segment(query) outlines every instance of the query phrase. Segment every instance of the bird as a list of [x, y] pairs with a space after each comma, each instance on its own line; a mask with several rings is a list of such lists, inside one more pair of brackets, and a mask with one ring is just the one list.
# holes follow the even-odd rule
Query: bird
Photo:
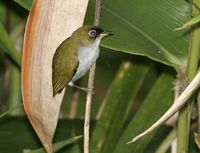
[[72, 87], [78, 88], [85, 91], [91, 91], [90, 89], [82, 87], [80, 87], [74, 84], [74, 82], [81, 78], [81, 77], [85, 75], [90, 68], [96, 61], [98, 59], [100, 50], [99, 51], [99, 46], [101, 41], [104, 37], [113, 35], [113, 32], [108, 31], [104, 31], [101, 27], [92, 25], [84, 25], [73, 32], [71, 36], [65, 39], [57, 48], [53, 56], [52, 63], [52, 81], [53, 93], [53, 97], [57, 94], [59, 93], [68, 85]]

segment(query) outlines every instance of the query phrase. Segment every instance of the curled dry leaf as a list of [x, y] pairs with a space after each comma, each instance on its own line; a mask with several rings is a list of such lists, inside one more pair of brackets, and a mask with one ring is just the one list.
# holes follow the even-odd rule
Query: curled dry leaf
[[193, 93], [198, 87], [199, 89], [200, 83], [200, 72], [197, 73], [197, 74], [191, 82], [181, 94], [175, 101], [171, 107], [159, 118], [156, 122], [143, 132], [138, 135], [135, 137], [130, 141], [126, 144], [132, 143], [143, 137], [151, 132], [157, 128], [173, 115], [183, 106], [187, 103], [187, 101]]
[[22, 59], [22, 90], [23, 102], [26, 113], [33, 127], [41, 141], [48, 153], [52, 153], [52, 141], [56, 127], [61, 103], [64, 92], [64, 89], [61, 94], [57, 95], [53, 98], [52, 85], [52, 75], [51, 64], [53, 55], [58, 45], [66, 38], [71, 35], [73, 31], [82, 25], [84, 18], [88, 2], [88, 0], [53, 0], [47, 1], [35, 0], [31, 9], [27, 22], [24, 40]]

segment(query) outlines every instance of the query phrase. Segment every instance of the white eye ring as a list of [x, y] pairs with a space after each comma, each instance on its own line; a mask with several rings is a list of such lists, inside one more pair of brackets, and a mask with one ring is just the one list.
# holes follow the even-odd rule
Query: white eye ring
[[95, 30], [90, 30], [88, 34], [89, 36], [93, 38], [96, 37], [96, 33], [97, 34]]

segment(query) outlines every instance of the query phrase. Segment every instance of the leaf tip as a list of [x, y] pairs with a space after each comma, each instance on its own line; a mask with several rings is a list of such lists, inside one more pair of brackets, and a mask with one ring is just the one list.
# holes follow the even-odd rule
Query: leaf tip
[[174, 31], [179, 31], [184, 29], [187, 28], [183, 26], [181, 27], [179, 27], [172, 30]]
[[146, 134], [142, 133], [138, 135], [131, 140], [132, 141], [127, 142], [127, 144], [129, 144], [134, 142], [141, 138]]

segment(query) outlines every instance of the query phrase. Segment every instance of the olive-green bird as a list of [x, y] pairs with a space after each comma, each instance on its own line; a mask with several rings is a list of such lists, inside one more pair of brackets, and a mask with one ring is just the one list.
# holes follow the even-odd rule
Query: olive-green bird
[[86, 88], [79, 87], [75, 85], [74, 86], [74, 82], [84, 75], [89, 69], [96, 61], [99, 55], [99, 46], [101, 39], [107, 36], [113, 35], [113, 33], [104, 31], [103, 29], [97, 26], [90, 25], [86, 25], [79, 28], [75, 31], [73, 32], [71, 36], [63, 41], [58, 47], [53, 57], [52, 66], [52, 78], [53, 94], [53, 98], [58, 92], [59, 94], [66, 85], [72, 86], [84, 90], [89, 90]]

